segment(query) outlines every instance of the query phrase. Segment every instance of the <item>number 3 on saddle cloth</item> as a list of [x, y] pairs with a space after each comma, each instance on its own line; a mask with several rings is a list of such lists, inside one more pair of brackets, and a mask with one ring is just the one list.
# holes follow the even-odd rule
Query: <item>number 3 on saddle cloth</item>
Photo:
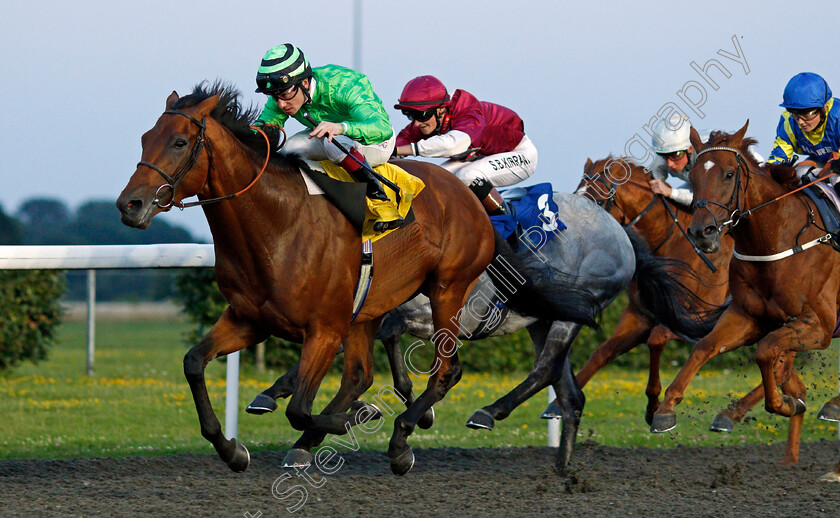
[[518, 187], [500, 191], [505, 202], [505, 214], [491, 217], [491, 221], [502, 236], [517, 250], [522, 243], [533, 252], [538, 251], [555, 236], [565, 229], [566, 225], [558, 218], [558, 207], [553, 198], [553, 190], [550, 183], [542, 183], [527, 187]]

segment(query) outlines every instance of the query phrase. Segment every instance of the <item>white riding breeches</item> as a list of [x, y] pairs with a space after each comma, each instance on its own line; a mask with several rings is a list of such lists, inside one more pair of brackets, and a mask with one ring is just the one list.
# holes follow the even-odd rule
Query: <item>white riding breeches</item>
[[509, 186], [529, 178], [535, 171], [538, 160], [538, 153], [536, 148], [527, 136], [524, 137], [513, 151], [486, 156], [474, 161], [448, 160], [440, 165], [452, 173], [469, 186], [476, 178], [482, 178], [488, 181], [495, 187]]
[[[283, 153], [295, 153], [312, 160], [328, 160], [339, 163], [347, 156], [325, 138], [309, 138], [310, 129], [306, 129], [290, 137], [282, 149]], [[356, 148], [365, 158], [371, 167], [375, 167], [388, 161], [395, 147], [396, 135], [380, 143], [368, 145], [363, 144], [343, 135], [338, 135], [333, 138], [347, 149]]]

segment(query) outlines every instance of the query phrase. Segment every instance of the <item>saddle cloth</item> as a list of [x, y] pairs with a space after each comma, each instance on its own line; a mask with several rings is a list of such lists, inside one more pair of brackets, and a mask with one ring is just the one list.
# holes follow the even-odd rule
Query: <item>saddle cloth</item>
[[405, 219], [403, 226], [414, 220], [413, 213], [409, 214], [412, 202], [425, 186], [423, 182], [396, 165], [388, 163], [375, 167], [375, 171], [400, 187], [400, 198], [398, 204], [395, 192], [383, 183], [383, 188], [389, 199], [388, 201], [372, 200], [365, 196], [366, 184], [357, 182], [345, 169], [334, 163], [327, 161], [318, 162], [305, 160], [311, 171], [300, 170], [310, 195], [323, 194], [345, 214], [356, 229], [361, 233], [362, 241], [376, 241], [398, 229], [393, 229], [378, 233], [373, 231], [373, 225], [378, 221], [391, 221], [401, 217]]
[[553, 190], [550, 183], [542, 183], [531, 186], [514, 188], [500, 191], [505, 201], [506, 214], [496, 216], [491, 216], [491, 220], [501, 235], [510, 242], [513, 235], [517, 242], [522, 242], [531, 250], [535, 251], [540, 249], [556, 235], [565, 229], [566, 225], [557, 217], [558, 207], [553, 198]]

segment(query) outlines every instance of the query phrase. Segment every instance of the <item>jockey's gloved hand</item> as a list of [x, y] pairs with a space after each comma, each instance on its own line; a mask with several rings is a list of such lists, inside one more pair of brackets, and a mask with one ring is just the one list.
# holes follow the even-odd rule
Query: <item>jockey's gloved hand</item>
[[831, 169], [831, 171], [836, 174], [840, 174], [840, 159], [834, 159], [830, 161]]

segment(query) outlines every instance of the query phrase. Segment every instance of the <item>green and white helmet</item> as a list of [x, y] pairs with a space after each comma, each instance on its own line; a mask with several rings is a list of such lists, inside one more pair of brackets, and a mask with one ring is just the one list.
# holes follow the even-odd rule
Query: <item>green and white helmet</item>
[[299, 83], [305, 79], [312, 76], [312, 70], [302, 51], [294, 45], [287, 43], [273, 47], [267, 51], [261, 62], [256, 78], [257, 87], [256, 92], [271, 95], [278, 91], [284, 90]]

